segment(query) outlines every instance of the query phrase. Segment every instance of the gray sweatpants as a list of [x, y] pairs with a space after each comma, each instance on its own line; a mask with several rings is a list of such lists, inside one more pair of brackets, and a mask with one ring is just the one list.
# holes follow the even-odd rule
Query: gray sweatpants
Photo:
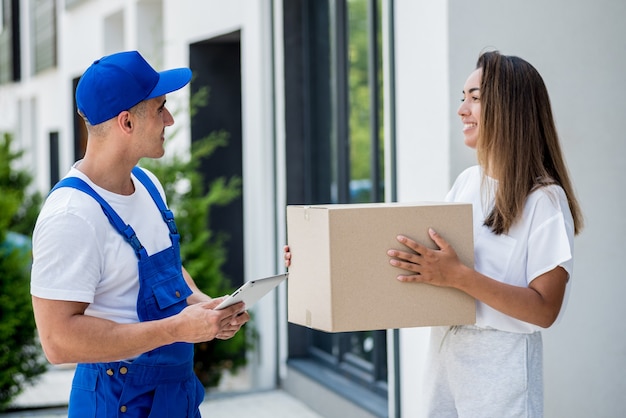
[[428, 418], [541, 418], [543, 414], [542, 342], [541, 333], [525, 334], [513, 333], [490, 329], [484, 329], [472, 326], [461, 326], [457, 327], [433, 327], [431, 334], [430, 350], [425, 384]]

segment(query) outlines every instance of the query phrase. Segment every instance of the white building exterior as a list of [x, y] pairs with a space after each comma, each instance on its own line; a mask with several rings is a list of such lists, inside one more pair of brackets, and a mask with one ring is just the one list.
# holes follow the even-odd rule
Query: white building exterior
[[[505, 54], [519, 55], [535, 65], [546, 81], [565, 153], [587, 224], [576, 242], [576, 259], [571, 296], [563, 322], [544, 332], [546, 417], [625, 417], [626, 369], [626, 285], [622, 265], [626, 218], [623, 213], [626, 172], [626, 142], [621, 105], [626, 89], [626, 3], [620, 0], [540, 1], [509, 2], [494, 0], [383, 0], [384, 6], [393, 8], [394, 62], [395, 76], [395, 115], [396, 155], [392, 163], [397, 175], [396, 191], [398, 201], [441, 200], [457, 174], [475, 161], [473, 153], [465, 148], [456, 111], [464, 82], [482, 49], [495, 47]], [[22, 37], [20, 42], [22, 76], [20, 82], [0, 84], [0, 132], [14, 132], [18, 144], [27, 150], [24, 164], [32, 167], [38, 188], [44, 193], [50, 186], [49, 133], [58, 133], [61, 176], [74, 160], [73, 82], [92, 61], [117, 50], [139, 49], [158, 70], [189, 65], [189, 45], [238, 31], [241, 50], [241, 96], [244, 223], [244, 280], [282, 271], [281, 248], [286, 239], [284, 208], [286, 204], [285, 89], [283, 42], [283, 4], [293, 0], [57, 0], [57, 66], [34, 75], [30, 21], [38, 1], [20, 0]], [[254, 389], [283, 387], [328, 416], [371, 416], [350, 414], [356, 403], [331, 400], [323, 384], [313, 382], [305, 396], [288, 363], [288, 331], [285, 307], [286, 290], [281, 287], [275, 298], [265, 298], [254, 309], [259, 341], [250, 358]], [[389, 331], [389, 416], [419, 417], [421, 377], [427, 336], [426, 329], [401, 329], [396, 351]], [[179, 116], [175, 148], [184, 149], [189, 145], [189, 122]], [[172, 95], [172, 106], [184, 101], [189, 93], [187, 88]], [[399, 354], [396, 369], [393, 354]]]

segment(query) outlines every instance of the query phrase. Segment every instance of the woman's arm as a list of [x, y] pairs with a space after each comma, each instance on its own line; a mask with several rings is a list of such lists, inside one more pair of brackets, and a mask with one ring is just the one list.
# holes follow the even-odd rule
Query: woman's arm
[[552, 325], [558, 316], [564, 297], [568, 274], [562, 267], [558, 267], [537, 277], [526, 288], [500, 282], [484, 275], [462, 264], [453, 248], [440, 236], [434, 231], [430, 229], [429, 234], [440, 250], [430, 249], [404, 236], [399, 236], [398, 241], [415, 252], [407, 252], [396, 250], [389, 250], [387, 254], [391, 257], [389, 264], [412, 273], [397, 276], [399, 281], [426, 283], [437, 286], [457, 288], [495, 309], [514, 318], [546, 328]]

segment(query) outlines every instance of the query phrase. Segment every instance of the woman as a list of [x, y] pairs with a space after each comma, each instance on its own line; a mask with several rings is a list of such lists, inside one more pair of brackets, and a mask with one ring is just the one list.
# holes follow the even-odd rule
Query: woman
[[[582, 214], [573, 190], [559, 144], [547, 90], [540, 75], [532, 65], [520, 58], [487, 51], [479, 57], [476, 70], [470, 74], [464, 86], [462, 103], [458, 111], [462, 121], [465, 144], [476, 150], [479, 164], [464, 171], [457, 179], [447, 197], [448, 201], [473, 203], [475, 269], [461, 263], [452, 247], [434, 230], [428, 231], [439, 250], [430, 249], [403, 235], [397, 240], [407, 247], [407, 251], [389, 250], [390, 264], [404, 271], [397, 279], [407, 283], [423, 283], [460, 289], [477, 299], [477, 320], [474, 326], [432, 327], [424, 400], [428, 417], [543, 417], [542, 343], [540, 330], [550, 327], [561, 314], [573, 269], [573, 239], [582, 229]], [[290, 266], [291, 254], [287, 245], [284, 254], [286, 267]]]
[[464, 171], [457, 179], [447, 197], [448, 201], [473, 203], [475, 269], [461, 264], [453, 248], [433, 230], [428, 233], [440, 249], [429, 249], [405, 236], [397, 237], [410, 251], [389, 250], [390, 264], [405, 271], [397, 280], [409, 283], [423, 283], [460, 289], [477, 299], [477, 320], [475, 326], [437, 327], [432, 328], [425, 395], [429, 417], [543, 417], [542, 348], [541, 329], [550, 327], [560, 316], [573, 270], [573, 240], [582, 228], [582, 215], [573, 190], [562, 155], [546, 88], [540, 75], [533, 66], [518, 57], [502, 55], [498, 52], [486, 52], [479, 57], [476, 70], [470, 74], [464, 86], [462, 103], [458, 111], [462, 121], [465, 144], [476, 150], [479, 164]]

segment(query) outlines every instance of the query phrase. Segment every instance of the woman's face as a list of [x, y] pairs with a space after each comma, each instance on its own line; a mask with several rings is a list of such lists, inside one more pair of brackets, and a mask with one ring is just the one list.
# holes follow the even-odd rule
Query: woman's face
[[477, 69], [469, 75], [464, 85], [462, 103], [457, 112], [461, 119], [463, 126], [464, 142], [469, 147], [475, 149], [477, 145], [479, 130], [479, 124], [481, 111], [480, 94], [480, 88], [482, 69]]

